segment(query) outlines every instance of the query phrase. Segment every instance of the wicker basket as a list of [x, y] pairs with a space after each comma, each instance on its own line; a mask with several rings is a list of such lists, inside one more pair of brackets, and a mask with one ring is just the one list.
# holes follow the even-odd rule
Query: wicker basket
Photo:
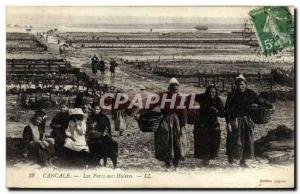
[[153, 111], [150, 111], [142, 115], [138, 118], [136, 119], [139, 127], [142, 132], [152, 132], [156, 131], [159, 126], [161, 118], [161, 113]]
[[271, 118], [271, 116], [274, 112], [275, 111], [274, 107], [270, 108], [265, 107], [261, 106], [258, 107], [250, 110], [250, 116], [253, 122], [257, 124], [264, 124], [268, 123]]

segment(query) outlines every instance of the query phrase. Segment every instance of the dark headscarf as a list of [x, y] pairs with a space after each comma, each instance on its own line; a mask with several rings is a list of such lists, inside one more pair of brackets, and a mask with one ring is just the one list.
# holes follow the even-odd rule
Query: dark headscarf
[[209, 85], [206, 89], [205, 93], [206, 97], [209, 97], [209, 92], [211, 89], [215, 89], [216, 93], [216, 97], [217, 96], [219, 95], [218, 90], [215, 85]]

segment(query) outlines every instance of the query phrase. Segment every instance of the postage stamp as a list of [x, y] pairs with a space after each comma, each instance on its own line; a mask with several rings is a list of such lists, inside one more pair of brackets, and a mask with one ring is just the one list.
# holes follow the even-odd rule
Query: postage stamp
[[256, 31], [256, 35], [260, 43], [261, 48], [264, 55], [270, 55], [275, 54], [284, 49], [293, 47], [294, 43], [294, 30], [293, 17], [290, 12], [288, 7], [264, 7], [257, 9], [253, 10], [249, 13], [255, 29]]

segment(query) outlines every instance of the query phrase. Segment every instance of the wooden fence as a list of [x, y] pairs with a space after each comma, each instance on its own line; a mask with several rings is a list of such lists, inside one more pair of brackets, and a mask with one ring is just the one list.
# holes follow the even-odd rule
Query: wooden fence
[[6, 38], [6, 49], [8, 52], [19, 51], [45, 51], [47, 50], [47, 46], [39, 41], [34, 35], [27, 33], [6, 33], [7, 37]]
[[44, 73], [56, 73], [60, 71], [60, 69], [63, 69], [68, 67], [68, 63], [63, 59], [7, 59], [6, 62], [6, 70], [7, 74], [23, 74]]
[[193, 40], [182, 39], [166, 40], [160, 39], [150, 40], [144, 39], [138, 40], [140, 39], [134, 40], [135, 39], [127, 40], [116, 40], [112, 39], [110, 40], [70, 40], [68, 41], [70, 45], [72, 45], [76, 47], [87, 48], [202, 48], [204, 43], [205, 44], [212, 44], [210, 45], [218, 44], [223, 43], [221, 44], [249, 45], [258, 47], [258, 43], [253, 41], [251, 42], [241, 39], [242, 40], [219, 39], [211, 40], [212, 39], [206, 40], [201, 40], [197, 39]]

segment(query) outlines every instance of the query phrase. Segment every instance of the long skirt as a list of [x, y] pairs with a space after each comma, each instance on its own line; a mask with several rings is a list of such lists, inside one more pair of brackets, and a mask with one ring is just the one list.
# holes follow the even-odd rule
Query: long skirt
[[53, 156], [54, 152], [54, 145], [49, 143], [49, 146], [42, 147], [39, 143], [35, 142], [31, 142], [33, 143], [30, 143], [28, 149], [30, 157], [31, 156], [35, 156], [39, 164], [44, 164], [46, 160], [50, 159]]
[[239, 159], [241, 160], [248, 159], [254, 156], [254, 147], [253, 130], [255, 126], [253, 122], [249, 117], [244, 116], [242, 117], [238, 117], [230, 122], [232, 129], [232, 131], [227, 133], [226, 153], [230, 159]]
[[63, 150], [62, 159], [63, 159], [66, 166], [71, 167], [77, 167], [81, 166], [82, 167], [86, 165], [90, 164], [91, 158], [91, 157], [90, 153], [84, 150], [80, 151], [75, 151], [66, 147], [64, 147]]
[[119, 131], [121, 132], [125, 131], [127, 127], [126, 118], [126, 111], [124, 110], [117, 110], [116, 112], [115, 110], [114, 116], [113, 114], [114, 118], [115, 131]]
[[183, 160], [185, 156], [187, 147], [186, 127], [180, 127], [179, 122], [178, 116], [174, 113], [169, 113], [164, 115], [157, 130], [154, 134], [155, 152], [155, 158], [161, 161], [169, 161], [173, 159], [178, 159]]
[[194, 134], [194, 157], [197, 158], [205, 160], [214, 159], [218, 156], [219, 149], [220, 145], [221, 134], [219, 126], [215, 127], [211, 127], [203, 125], [199, 124], [201, 125], [195, 125]]
[[90, 152], [93, 157], [101, 157], [99, 158], [108, 157], [117, 157], [118, 155], [118, 143], [110, 137], [106, 136], [101, 138], [100, 139], [88, 142], [89, 148], [90, 148]]

